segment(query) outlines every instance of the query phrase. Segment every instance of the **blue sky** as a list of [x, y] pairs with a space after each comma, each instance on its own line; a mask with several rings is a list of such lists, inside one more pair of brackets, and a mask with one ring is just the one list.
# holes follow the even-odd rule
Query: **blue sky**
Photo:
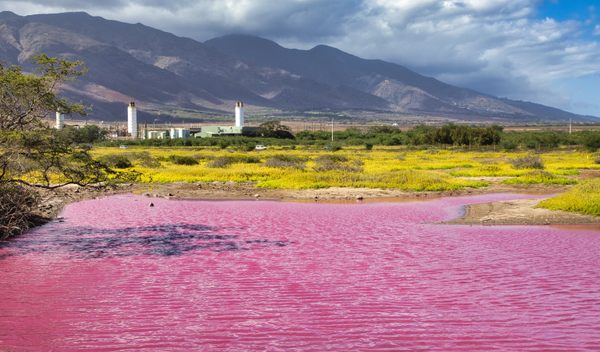
[[598, 1], [590, 0], [544, 0], [538, 7], [537, 14], [539, 18], [550, 17], [559, 20], [570, 20], [585, 21], [589, 19], [593, 19], [596, 15], [597, 8], [600, 4]]
[[[552, 1], [546, 0], [538, 6], [537, 18], [552, 18], [561, 21], [575, 21], [581, 25], [581, 40], [596, 42], [600, 42], [600, 1], [586, 0], [558, 0]], [[567, 78], [556, 81], [558, 89], [562, 90], [563, 94], [571, 97], [569, 109], [581, 113], [592, 114], [596, 116], [600, 116], [600, 73], [579, 76], [577, 77]]]
[[139, 22], [183, 36], [201, 40], [232, 33], [241, 33], [257, 35], [275, 40], [287, 47], [308, 48], [318, 44], [327, 44], [365, 58], [382, 59], [397, 63], [452, 84], [468, 87], [492, 95], [536, 102], [583, 114], [600, 115], [600, 58], [600, 0], [291, 0], [0, 0], [0, 10], [10, 10], [20, 15], [72, 11], [86, 11], [90, 14], [132, 23]]

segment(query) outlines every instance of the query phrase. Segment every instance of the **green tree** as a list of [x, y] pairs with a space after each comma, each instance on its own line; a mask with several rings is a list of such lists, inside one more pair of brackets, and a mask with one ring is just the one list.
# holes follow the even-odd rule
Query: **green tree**
[[21, 67], [0, 65], [0, 202], [3, 214], [0, 218], [0, 238], [15, 234], [25, 229], [33, 223], [33, 213], [39, 201], [35, 189], [53, 190], [71, 184], [83, 186], [99, 186], [114, 180], [134, 179], [136, 175], [115, 172], [102, 163], [93, 159], [89, 152], [89, 147], [77, 143], [71, 134], [49, 128], [44, 119], [56, 111], [81, 114], [85, 113], [83, 105], [71, 103], [56, 93], [63, 83], [82, 75], [86, 71], [80, 61], [71, 61], [40, 55], [33, 58], [38, 67], [34, 73], [25, 73]]
[[267, 121], [269, 122], [262, 123], [259, 127], [259, 134], [263, 137], [267, 137], [289, 139], [293, 139], [294, 137], [290, 130], [289, 126], [282, 125], [280, 121]]
[[49, 57], [45, 55], [38, 55], [33, 59], [37, 66], [35, 74], [24, 73], [22, 68], [16, 65], [10, 66], [0, 65], [0, 130], [5, 131], [20, 130], [20, 131], [43, 128], [45, 127], [43, 120], [49, 113], [59, 111], [63, 113], [72, 113], [85, 114], [83, 105], [70, 103], [66, 99], [59, 97], [56, 93], [63, 83], [84, 74], [86, 70], [80, 61], [70, 61]]

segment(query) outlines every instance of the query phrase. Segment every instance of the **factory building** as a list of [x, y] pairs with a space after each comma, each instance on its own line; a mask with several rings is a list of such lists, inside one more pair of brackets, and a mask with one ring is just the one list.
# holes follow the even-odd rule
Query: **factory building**
[[184, 138], [189, 138], [191, 135], [191, 133], [189, 129], [181, 128], [171, 128], [169, 132], [169, 136], [171, 139]]
[[244, 102], [238, 101], [235, 106], [235, 126], [202, 126], [199, 132], [195, 132], [194, 136], [200, 138], [209, 138], [217, 136], [240, 136], [251, 132], [251, 131], [257, 129], [254, 127], [248, 127], [244, 126], [245, 122], [244, 109]]
[[150, 131], [145, 131], [144, 135], [144, 139], [165, 139], [169, 138], [168, 132], [163, 130], [159, 130], [157, 131], [154, 130]]
[[[231, 126], [203, 126], [199, 128], [192, 129], [180, 128], [170, 128], [150, 130], [146, 127], [142, 128], [141, 138], [146, 139], [175, 139], [195, 137], [198, 138], [209, 138], [217, 136], [241, 136], [257, 129], [254, 127], [244, 127], [245, 120], [244, 111], [244, 102], [238, 101], [235, 105], [235, 125]], [[128, 108], [128, 132], [132, 137], [137, 138], [138, 134], [136, 108], [134, 102], [131, 102]]]

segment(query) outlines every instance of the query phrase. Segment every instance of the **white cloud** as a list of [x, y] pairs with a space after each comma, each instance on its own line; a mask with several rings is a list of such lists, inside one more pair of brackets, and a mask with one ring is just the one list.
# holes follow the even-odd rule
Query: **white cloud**
[[[535, 101], [567, 108], [570, 97], [556, 85], [561, 80], [592, 75], [600, 73], [600, 42], [582, 37], [584, 23], [533, 18], [539, 0], [280, 0], [113, 0], [91, 1], [61, 0], [0, 0], [0, 8], [10, 9], [20, 14], [29, 13], [85, 10], [95, 15], [128, 22], [140, 22], [181, 35], [202, 40], [229, 33], [246, 33], [264, 36], [288, 45], [305, 48], [324, 43], [366, 58], [380, 58], [399, 63], [451, 83], [469, 87], [491, 94]], [[600, 35], [600, 24], [595, 29], [595, 34]]]
[[600, 36], [600, 25], [596, 25], [594, 29], [594, 35]]

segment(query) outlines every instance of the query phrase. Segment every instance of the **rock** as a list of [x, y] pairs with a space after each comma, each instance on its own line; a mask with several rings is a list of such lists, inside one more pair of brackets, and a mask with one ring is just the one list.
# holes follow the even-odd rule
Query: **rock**
[[356, 200], [359, 200], [360, 201], [364, 199], [365, 198], [361, 195], [357, 195], [359, 196], [356, 196]]
[[149, 205], [149, 207], [154, 207], [154, 203], [151, 202]]
[[174, 195], [172, 193], [168, 193], [168, 197], [173, 197]]
[[255, 199], [256, 198], [260, 198], [260, 195], [258, 194], [254, 194]]

